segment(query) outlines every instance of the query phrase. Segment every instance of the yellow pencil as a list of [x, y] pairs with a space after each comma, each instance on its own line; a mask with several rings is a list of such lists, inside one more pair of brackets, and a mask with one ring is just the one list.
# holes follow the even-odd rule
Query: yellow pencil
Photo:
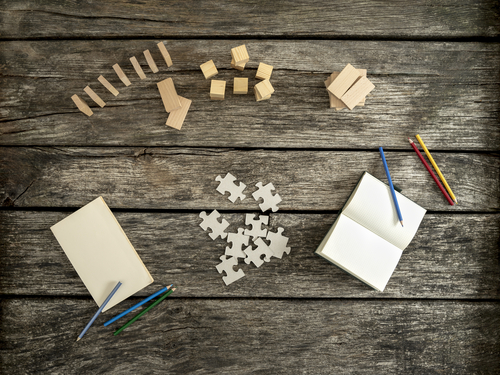
[[417, 133], [416, 137], [432, 165], [433, 166], [448, 192], [455, 203], [458, 203], [456, 198], [442, 173], [437, 165], [431, 155], [420, 136]]

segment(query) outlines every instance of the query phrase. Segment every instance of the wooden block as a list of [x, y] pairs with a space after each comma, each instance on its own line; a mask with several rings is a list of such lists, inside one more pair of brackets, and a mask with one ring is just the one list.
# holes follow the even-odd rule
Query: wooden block
[[231, 54], [235, 65], [240, 65], [249, 61], [249, 56], [245, 45], [242, 45], [231, 49]]
[[93, 112], [87, 104], [79, 97], [76, 94], [71, 97], [74, 102], [77, 106], [79, 110], [85, 114], [90, 117], [93, 113]]
[[188, 111], [192, 102], [192, 100], [179, 96], [178, 97], [181, 104], [181, 108], [171, 112], [170, 113], [166, 122], [166, 126], [167, 125], [176, 129], [180, 130], [182, 126]]
[[354, 83], [360, 76], [358, 70], [354, 68], [351, 64], [347, 64], [347, 65], [340, 73], [337, 77], [330, 85], [327, 89], [330, 92], [338, 98], [340, 99], [344, 94]]
[[235, 77], [234, 80], [233, 90], [233, 94], [247, 94], [248, 92], [248, 78], [243, 78]]
[[102, 75], [98, 77], [98, 81], [105, 87], [115, 96], [117, 96], [119, 93], [112, 84], [107, 81]]
[[141, 80], [146, 78], [146, 77], [140, 65], [135, 56], [134, 56], [130, 58], [130, 60], [136, 72], [139, 76]]
[[126, 86], [132, 85], [128, 78], [125, 74], [121, 68], [118, 64], [114, 64], [116, 65], [113, 65], [113, 68], [120, 79]]
[[240, 64], [242, 65], [237, 65], [234, 63], [234, 59], [232, 57], [231, 63], [231, 67], [238, 70], [243, 71], [245, 67], [246, 63]]
[[341, 99], [345, 104], [348, 108], [352, 110], [361, 100], [364, 97], [376, 87], [365, 77], [361, 77], [342, 97]]
[[221, 80], [212, 80], [211, 83], [210, 96], [212, 100], [224, 100], [225, 96], [225, 92], [226, 82]]
[[144, 50], [143, 53], [146, 59], [149, 66], [153, 73], [157, 73], [159, 70], [149, 50]]
[[167, 67], [169, 67], [173, 65], [171, 58], [163, 42], [159, 42], [157, 45], [167, 65]]
[[[367, 69], [358, 69], [359, 73], [360, 71], [361, 76], [365, 76], [366, 78], [367, 74]], [[365, 97], [355, 106], [363, 106], [365, 105], [366, 97]]]
[[272, 72], [273, 68], [274, 67], [261, 62], [259, 65], [256, 75], [256, 78], [259, 79], [263, 80], [270, 79]]
[[264, 97], [261, 96], [255, 86], [254, 87], [254, 92], [257, 103], [258, 102], [269, 99], [271, 98], [271, 94], [268, 95]]
[[[343, 102], [332, 94], [332, 93], [327, 90], [328, 94], [329, 94], [330, 108], [335, 108], [337, 111], [343, 109], [343, 108], [347, 108]], [[335, 79], [339, 74], [339, 72], [333, 72], [324, 83], [327, 88]]]
[[213, 60], [210, 60], [200, 65], [200, 67], [206, 79], [208, 79], [218, 74], [217, 68], [213, 62]]
[[84, 89], [84, 90], [95, 103], [98, 104], [101, 108], [105, 106], [107, 104], [88, 86], [87, 85]]
[[271, 84], [269, 80], [265, 80], [255, 85], [255, 89], [259, 95], [263, 100], [269, 96], [274, 93], [274, 89]]
[[181, 104], [174, 85], [172, 78], [168, 78], [164, 80], [157, 83], [158, 88], [165, 108], [166, 112], [170, 113], [171, 112], [180, 108], [181, 108]]

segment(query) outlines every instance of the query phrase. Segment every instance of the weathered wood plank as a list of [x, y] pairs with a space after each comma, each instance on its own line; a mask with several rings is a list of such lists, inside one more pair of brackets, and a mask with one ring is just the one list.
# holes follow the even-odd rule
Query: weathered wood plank
[[[383, 144], [387, 148], [407, 148], [407, 137], [420, 133], [430, 148], [445, 150], [498, 150], [500, 142], [498, 122], [500, 87], [500, 44], [344, 41], [166, 40], [174, 64], [168, 71], [153, 40], [97, 41], [0, 42], [0, 121], [0, 145], [124, 145], [157, 146], [311, 148], [374, 149]], [[376, 86], [364, 107], [336, 112], [328, 108], [328, 96], [323, 82], [333, 70], [340, 70], [347, 63], [368, 69], [369, 78]], [[215, 78], [230, 81], [236, 76], [250, 77], [250, 89], [257, 82], [254, 77], [259, 61], [274, 65], [272, 80], [276, 92], [270, 100], [257, 103], [252, 95], [233, 95], [229, 84], [227, 98], [223, 102], [209, 100], [210, 81], [203, 78], [199, 65], [212, 58], [221, 72]], [[181, 132], [165, 126], [166, 115], [155, 83], [172, 76], [179, 94], [194, 100]], [[81, 92], [88, 83], [108, 105], [102, 109], [92, 104], [95, 114], [88, 118], [80, 113], [69, 96]], [[230, 48], [246, 42], [251, 59], [243, 73], [230, 68]], [[151, 74], [142, 53], [145, 48], [150, 48], [160, 67], [160, 73]], [[110, 66], [118, 62], [132, 81], [132, 86], [124, 87]], [[97, 77], [103, 73], [121, 92], [116, 98], [97, 82]], [[128, 59], [137, 54], [148, 78], [140, 81]]]
[[171, 298], [116, 337], [111, 334], [120, 324], [103, 328], [102, 323], [114, 314], [113, 310], [101, 315], [82, 341], [75, 343], [75, 338], [95, 310], [94, 304], [87, 300], [61, 299], [10, 299], [1, 301], [0, 356], [4, 372], [12, 374], [27, 373], [104, 373], [109, 374], [146, 373], [277, 374], [309, 373], [314, 374], [342, 374], [460, 373], [498, 373], [500, 369], [500, 304], [492, 302], [478, 304], [469, 302], [423, 301], [264, 300], [224, 299], [206, 300]]
[[0, 2], [1, 27], [0, 34], [3, 38], [18, 38], [76, 37], [89, 38], [152, 36], [189, 37], [223, 36], [308, 37], [368, 37], [413, 38], [439, 37], [444, 38], [469, 37], [491, 37], [500, 35], [500, 25], [498, 15], [498, 3], [494, 1], [461, 1], [459, 5], [452, 0], [434, 2], [420, 1], [378, 2], [360, 0], [346, 2], [329, 0], [303, 1], [242, 1], [221, 0], [188, 4], [184, 1], [170, 1], [162, 6], [152, 0], [137, 2], [122, 0], [100, 2], [42, 1], [5, 0]]
[[[282, 210], [340, 210], [362, 174], [365, 170], [386, 182], [386, 177], [378, 150], [371, 152], [235, 150], [230, 149], [134, 148], [31, 148], [5, 147], [0, 149], [0, 198], [3, 206], [32, 207], [79, 207], [102, 195], [111, 207], [147, 209], [199, 209], [258, 210], [258, 204], [251, 196], [257, 182], [272, 183], [283, 200], [279, 206]], [[450, 206], [408, 143], [408, 152], [387, 152], [387, 157], [394, 183], [403, 189], [404, 194], [428, 210], [457, 211], [495, 211], [499, 209], [499, 196], [500, 184], [498, 172], [500, 159], [497, 155], [479, 154], [432, 153], [459, 201], [458, 205]], [[247, 198], [234, 204], [215, 190], [218, 185], [215, 177], [230, 172], [247, 185]]]
[[[270, 228], [274, 231], [279, 227], [285, 228], [284, 234], [290, 238], [291, 253], [280, 260], [275, 259], [258, 268], [239, 262], [246, 275], [243, 279], [226, 287], [215, 267], [228, 244], [220, 238], [214, 242], [199, 226], [201, 220], [196, 213], [133, 213], [119, 212], [115, 215], [155, 280], [154, 284], [140, 292], [140, 296], [146, 296], [159, 289], [160, 285], [174, 284], [180, 286], [176, 295], [192, 297], [292, 297], [391, 298], [491, 299], [500, 297], [500, 288], [498, 256], [498, 239], [500, 235], [500, 214], [472, 215], [430, 214], [426, 215], [416, 237], [406, 250], [384, 293], [377, 292], [343, 271], [313, 253], [337, 217], [333, 214], [272, 214]], [[47, 295], [88, 296], [88, 292], [48, 228], [70, 213], [49, 212], [0, 211], [0, 292], [10, 295]], [[229, 231], [236, 232], [238, 227], [244, 227], [244, 213], [222, 214], [231, 224]]]

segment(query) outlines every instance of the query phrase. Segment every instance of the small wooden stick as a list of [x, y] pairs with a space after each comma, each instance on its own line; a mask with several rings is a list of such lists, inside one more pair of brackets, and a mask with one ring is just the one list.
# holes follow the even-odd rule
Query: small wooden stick
[[153, 59], [151, 54], [149, 50], [147, 50], [143, 51], [143, 55], [144, 54], [149, 66], [153, 73], [157, 73], [159, 70], [154, 60]]
[[169, 67], [173, 65], [171, 58], [163, 42], [159, 42], [157, 45], [164, 58], [167, 65], [167, 67]]
[[102, 108], [107, 104], [88, 86], [87, 85], [84, 89], [84, 90], [89, 96], [92, 100]]
[[117, 96], [119, 93], [114, 86], [101, 75], [101, 76], [98, 77], [98, 81], [105, 87], [115, 96]]
[[93, 113], [93, 112], [90, 108], [78, 95], [74, 94], [71, 98], [77, 106], [79, 110], [85, 114], [90, 117]]
[[130, 60], [136, 72], [139, 76], [141, 80], [146, 78], [146, 77], [143, 70], [140, 65], [135, 56], [134, 56], [130, 58]]
[[118, 64], [114, 64], [116, 65], [113, 65], [113, 68], [120, 79], [126, 86], [132, 85], [128, 78], [125, 74], [121, 68]]

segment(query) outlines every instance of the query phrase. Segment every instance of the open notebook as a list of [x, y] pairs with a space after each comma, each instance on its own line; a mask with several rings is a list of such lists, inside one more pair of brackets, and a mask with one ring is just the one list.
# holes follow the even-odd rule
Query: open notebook
[[99, 197], [50, 228], [80, 277], [99, 307], [119, 281], [123, 282], [121, 286], [103, 310], [107, 310], [134, 294], [153, 282], [153, 279], [116, 219], [102, 197]]
[[379, 291], [383, 291], [393, 272], [404, 250], [414, 237], [425, 214], [426, 210], [396, 191], [398, 201], [403, 218], [404, 228], [400, 223], [393, 203], [389, 186], [366, 172], [361, 178], [337, 219], [317, 249], [316, 253], [359, 279]]

